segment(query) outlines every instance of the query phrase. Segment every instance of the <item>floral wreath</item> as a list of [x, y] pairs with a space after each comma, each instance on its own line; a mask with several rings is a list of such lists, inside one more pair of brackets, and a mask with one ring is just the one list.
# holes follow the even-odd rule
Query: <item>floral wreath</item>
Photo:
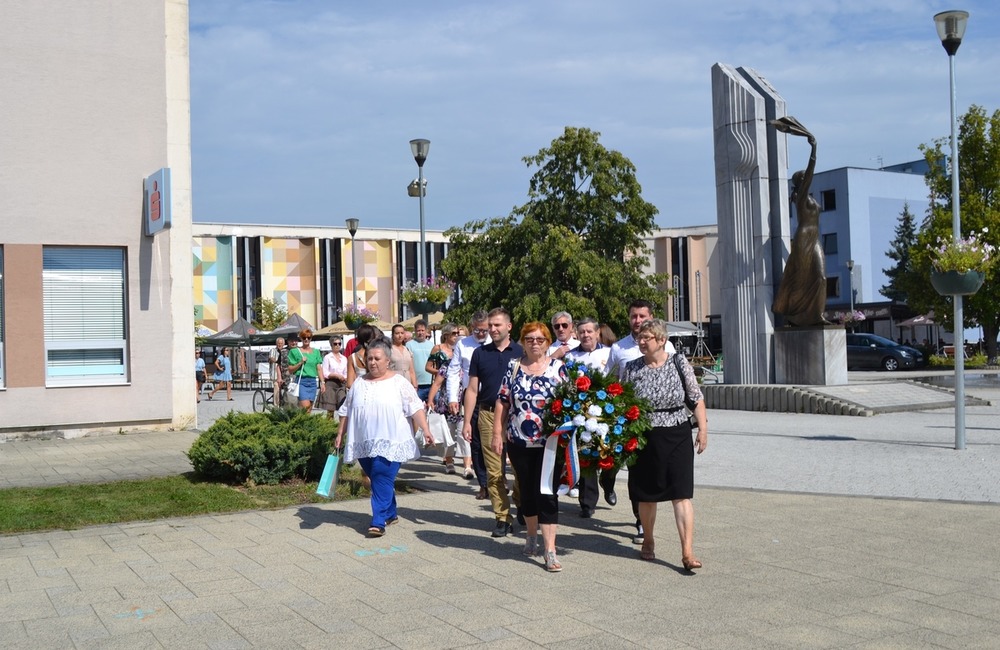
[[646, 433], [651, 427], [647, 415], [649, 408], [646, 401], [636, 396], [631, 384], [622, 382], [584, 364], [570, 360], [565, 363], [568, 379], [556, 386], [553, 397], [542, 418], [547, 430], [560, 436], [559, 447], [571, 445], [570, 436], [575, 438], [581, 468], [596, 467], [602, 470], [618, 469], [633, 465], [646, 443]]

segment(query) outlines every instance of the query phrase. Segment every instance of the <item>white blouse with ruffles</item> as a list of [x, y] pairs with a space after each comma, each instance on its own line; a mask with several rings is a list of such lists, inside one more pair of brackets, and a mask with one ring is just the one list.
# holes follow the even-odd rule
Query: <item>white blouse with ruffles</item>
[[423, 409], [424, 405], [409, 380], [398, 373], [390, 378], [376, 381], [360, 377], [348, 392], [347, 397], [337, 414], [347, 417], [345, 436], [344, 461], [349, 463], [359, 458], [379, 456], [394, 462], [403, 462], [419, 458], [420, 454], [408, 418]]

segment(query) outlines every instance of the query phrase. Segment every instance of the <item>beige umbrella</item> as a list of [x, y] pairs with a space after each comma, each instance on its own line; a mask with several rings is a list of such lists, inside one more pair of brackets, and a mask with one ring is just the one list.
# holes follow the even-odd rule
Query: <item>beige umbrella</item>
[[[431, 314], [424, 318], [431, 329], [434, 329], [442, 324], [444, 319], [444, 313], [439, 311]], [[424, 317], [418, 315], [400, 322], [408, 331], [413, 329], [417, 321]]]
[[[333, 335], [346, 335], [353, 334], [354, 330], [348, 328], [344, 321], [339, 321], [314, 332], [314, 337], [321, 338], [328, 338]], [[378, 329], [385, 331], [391, 330], [392, 324], [379, 320], [369, 323]]]

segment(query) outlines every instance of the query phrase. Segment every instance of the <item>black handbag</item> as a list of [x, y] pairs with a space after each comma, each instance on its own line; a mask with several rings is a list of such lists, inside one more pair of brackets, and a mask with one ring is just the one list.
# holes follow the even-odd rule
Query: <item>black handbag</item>
[[681, 382], [682, 387], [684, 387], [685, 393], [684, 401], [685, 407], [689, 410], [690, 414], [688, 419], [692, 429], [697, 429], [698, 427], [697, 421], [693, 414], [697, 403], [688, 396], [680, 359], [680, 353], [675, 352], [673, 355], [673, 361]]

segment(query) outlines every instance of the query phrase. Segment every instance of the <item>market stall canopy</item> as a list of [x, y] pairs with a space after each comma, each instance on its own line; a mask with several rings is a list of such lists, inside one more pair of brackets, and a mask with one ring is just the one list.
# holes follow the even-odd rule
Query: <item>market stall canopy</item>
[[292, 314], [280, 325], [274, 329], [269, 331], [259, 331], [253, 338], [254, 344], [273, 344], [279, 336], [283, 338], [296, 337], [304, 329], [313, 329], [312, 325], [298, 314]]
[[672, 321], [667, 323], [668, 335], [681, 336], [695, 336], [699, 333], [699, 327], [690, 321]]
[[901, 328], [906, 327], [913, 327], [926, 325], [931, 326], [937, 325], [934, 319], [934, 311], [931, 311], [926, 314], [917, 316], [896, 324], [896, 326]]
[[233, 324], [219, 332], [210, 336], [204, 338], [204, 344], [208, 345], [223, 346], [229, 346], [243, 344], [249, 342], [251, 338], [257, 335], [259, 331], [256, 327], [240, 316]]

